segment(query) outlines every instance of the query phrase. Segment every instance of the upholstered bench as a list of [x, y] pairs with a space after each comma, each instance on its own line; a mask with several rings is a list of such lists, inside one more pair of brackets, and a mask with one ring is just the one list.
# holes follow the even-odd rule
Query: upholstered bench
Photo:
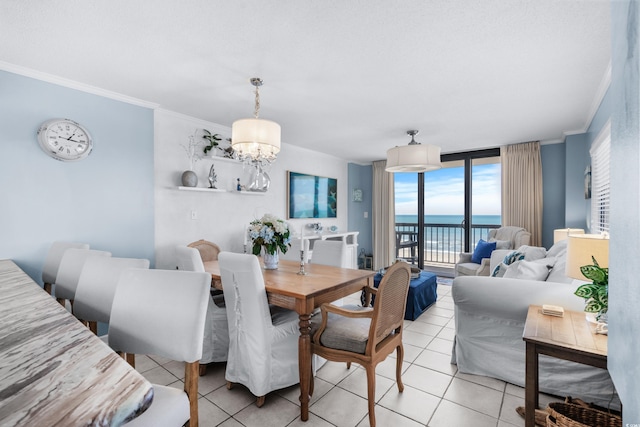
[[[422, 271], [419, 277], [411, 280], [407, 298], [407, 303], [404, 320], [415, 320], [432, 304], [437, 300], [437, 290], [436, 275], [428, 272]], [[377, 288], [383, 276], [379, 273], [374, 276], [374, 286]], [[361, 297], [361, 301], [364, 306], [364, 290]], [[372, 297], [372, 305], [375, 297]]]

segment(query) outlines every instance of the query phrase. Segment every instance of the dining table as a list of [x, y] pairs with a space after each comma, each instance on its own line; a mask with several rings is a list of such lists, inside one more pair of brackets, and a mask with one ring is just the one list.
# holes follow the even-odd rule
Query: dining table
[[[271, 270], [263, 269], [263, 274], [267, 296], [270, 304], [296, 311], [299, 316], [299, 328], [300, 332], [298, 350], [298, 358], [300, 381], [301, 421], [307, 421], [309, 411], [311, 371], [311, 324], [310, 320], [314, 310], [324, 303], [329, 303], [358, 292], [367, 286], [373, 286], [375, 271], [343, 268], [310, 263], [304, 265], [305, 274], [299, 274], [301, 270], [300, 262], [289, 260], [280, 260], [277, 269]], [[212, 275], [212, 286], [218, 289], [222, 289], [222, 285], [219, 265], [217, 260], [204, 262], [205, 271]]]
[[153, 398], [153, 387], [147, 380], [40, 287], [13, 260], [0, 260], [0, 426], [119, 426], [133, 419], [148, 408]]

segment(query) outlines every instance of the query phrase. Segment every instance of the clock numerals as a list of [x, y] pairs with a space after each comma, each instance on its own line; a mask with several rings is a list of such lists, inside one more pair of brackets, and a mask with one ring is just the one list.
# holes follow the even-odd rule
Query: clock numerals
[[92, 150], [92, 141], [90, 136], [86, 130], [79, 124], [71, 120], [65, 119], [55, 119], [45, 122], [38, 131], [38, 141], [42, 149], [48, 154], [58, 160], [67, 161], [75, 161], [80, 160], [89, 155]]

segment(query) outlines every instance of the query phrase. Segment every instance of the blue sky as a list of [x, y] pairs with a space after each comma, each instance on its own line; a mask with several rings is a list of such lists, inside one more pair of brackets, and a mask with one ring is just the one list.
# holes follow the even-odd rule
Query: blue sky
[[[464, 167], [445, 168], [425, 173], [425, 215], [464, 215]], [[499, 163], [473, 166], [472, 173], [472, 215], [501, 215], [501, 167]], [[417, 173], [395, 173], [394, 177], [395, 183], [396, 215], [417, 215]]]

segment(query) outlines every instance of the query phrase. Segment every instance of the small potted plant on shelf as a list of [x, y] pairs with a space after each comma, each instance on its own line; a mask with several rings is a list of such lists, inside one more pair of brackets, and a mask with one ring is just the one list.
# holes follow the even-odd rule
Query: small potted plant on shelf
[[205, 129], [203, 129], [203, 134], [202, 138], [206, 140], [208, 143], [208, 145], [205, 145], [203, 149], [205, 155], [209, 153], [213, 148], [217, 148], [219, 144], [222, 139], [219, 134], [212, 134], [209, 130]]

